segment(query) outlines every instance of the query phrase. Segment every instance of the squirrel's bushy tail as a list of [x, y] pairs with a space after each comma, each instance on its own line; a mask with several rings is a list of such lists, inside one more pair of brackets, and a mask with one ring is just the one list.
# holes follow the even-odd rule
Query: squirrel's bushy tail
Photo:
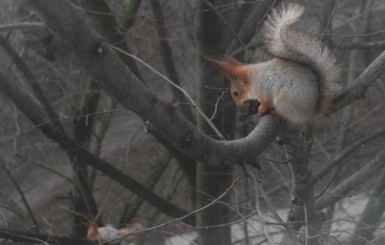
[[[328, 101], [329, 103], [341, 92], [341, 87], [338, 83], [340, 78], [339, 71], [336, 60], [331, 50], [316, 37], [303, 34], [296, 31], [292, 26], [300, 18], [304, 11], [303, 7], [297, 4], [290, 3], [288, 4], [283, 4], [276, 9], [273, 9], [265, 22], [264, 29], [264, 33], [266, 40], [266, 49], [274, 56], [280, 58], [297, 62], [305, 65], [311, 68], [318, 76], [320, 84], [320, 91], [321, 101]], [[326, 110], [330, 105], [320, 105], [319, 110]]]

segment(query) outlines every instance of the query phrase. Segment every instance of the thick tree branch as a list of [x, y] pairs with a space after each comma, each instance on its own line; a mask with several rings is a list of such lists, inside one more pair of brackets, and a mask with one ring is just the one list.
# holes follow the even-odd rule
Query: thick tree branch
[[[166, 28], [161, 7], [159, 0], [150, 0], [152, 10], [155, 20], [156, 28], [158, 35], [161, 56], [167, 75], [171, 81], [173, 81], [176, 85], [181, 86], [177, 72], [174, 60], [173, 61], [171, 46], [169, 42], [169, 37]], [[189, 103], [188, 99], [185, 97], [184, 93], [175, 87], [170, 85], [172, 91], [175, 98], [185, 103]], [[191, 111], [190, 107], [185, 106], [180, 108], [182, 112], [185, 116], [188, 119], [192, 122], [196, 121], [195, 120]]]
[[6, 52], [10, 57], [22, 74], [27, 82], [31, 87], [39, 100], [52, 123], [60, 130], [63, 132], [65, 132], [64, 128], [60, 121], [58, 116], [54, 110], [51, 106], [43, 91], [43, 90], [37, 81], [34, 75], [21, 57], [17, 53], [6, 39], [0, 36], [0, 44]]
[[150, 132], [159, 137], [163, 138], [172, 144], [177, 149], [194, 159], [219, 164], [233, 164], [239, 162], [247, 157], [247, 161], [255, 158], [266, 149], [275, 137], [279, 123], [279, 119], [271, 115], [262, 117], [257, 127], [244, 139], [231, 141], [216, 141], [201, 132], [178, 112], [172, 105], [162, 101], [157, 97], [132, 74], [121, 61], [116, 53], [73, 11], [66, 1], [60, 0], [38, 0], [34, 1], [25, 1], [33, 6], [38, 12], [51, 30], [58, 38], [63, 46], [80, 61], [88, 71], [98, 82], [103, 89], [118, 100], [124, 106], [138, 114], [146, 123]]
[[[155, 20], [156, 28], [158, 35], [161, 56], [167, 75], [172, 82], [177, 86], [181, 87], [180, 81], [177, 72], [174, 60], [172, 56], [172, 51], [171, 46], [169, 42], [169, 38], [165, 24], [163, 14], [159, 0], [151, 0], [150, 2], [152, 10]], [[195, 186], [196, 180], [196, 165], [193, 159], [190, 158], [183, 154], [174, 154], [177, 159], [179, 164], [183, 170], [191, 186]], [[183, 104], [190, 102], [183, 92], [176, 87], [171, 84], [170, 83], [170, 87], [174, 97]], [[195, 124], [196, 120], [192, 112], [191, 107], [182, 105], [179, 108], [184, 116], [191, 122]]]
[[[86, 234], [86, 230], [82, 223], [87, 221], [96, 219], [96, 221], [99, 226], [104, 226], [100, 215], [98, 218], [98, 208], [92, 190], [92, 185], [88, 173], [87, 164], [79, 160], [77, 156], [73, 154], [69, 154], [69, 156], [73, 165], [72, 167], [74, 172], [74, 181], [73, 181], [75, 189], [71, 190], [71, 195], [75, 213], [85, 214], [85, 217], [80, 215], [75, 215], [74, 219], [76, 230], [79, 235]], [[77, 115], [73, 121], [74, 127], [74, 140], [88, 150], [93, 133], [95, 118], [93, 114], [96, 110], [100, 97], [100, 92], [96, 83], [93, 78], [88, 78], [87, 92], [83, 97], [76, 114]], [[89, 220], [84, 220], [86, 216]]]
[[360, 74], [360, 75], [355, 81], [346, 87], [344, 91], [334, 102], [330, 110], [330, 114], [339, 110], [343, 108], [357, 100], [365, 98], [365, 92], [374, 82], [385, 70], [385, 50]]
[[[138, 182], [110, 164], [96, 156], [72, 139], [50, 124], [46, 123], [47, 119], [41, 109], [39, 104], [35, 102], [35, 101], [28, 92], [20, 90], [15, 84], [8, 82], [4, 75], [0, 72], [0, 90], [5, 92], [8, 96], [15, 104], [36, 126], [40, 128], [45, 135], [57, 142], [64, 151], [66, 151], [69, 156], [76, 156], [79, 162], [84, 162], [100, 171], [129, 190], [133, 191], [152, 205], [168, 215], [175, 218], [186, 215], [187, 211], [181, 209], [155, 194]], [[194, 217], [190, 217], [185, 222], [189, 224], [194, 224], [195, 222]]]
[[[85, 11], [93, 23], [97, 31], [111, 44], [115, 45], [124, 50], [128, 51], [130, 50], [125, 41], [125, 34], [119, 31], [120, 27], [105, 0], [80, 0], [81, 3], [86, 9]], [[137, 77], [143, 82], [144, 81], [134, 61], [129, 57], [121, 55], [120, 57], [135, 75]], [[103, 14], [95, 14], [95, 12], [101, 13]], [[91, 10], [90, 13], [86, 10]]]
[[262, 22], [269, 10], [280, 2], [280, 0], [275, 0], [273, 1], [262, 1], [258, 6], [253, 8], [253, 12], [251, 12], [247, 19], [244, 21], [242, 26], [238, 32], [237, 35], [237, 39], [234, 38], [227, 48], [227, 52], [225, 53], [231, 53], [236, 49], [238, 48], [238, 44], [240, 39], [243, 43], [248, 43], [252, 38], [255, 35], [257, 28], [258, 30]]
[[[305, 221], [305, 238], [306, 244], [310, 244], [314, 245], [319, 244], [319, 235], [322, 231], [322, 224], [321, 219], [314, 207], [314, 198], [313, 185], [311, 184], [312, 176], [309, 161], [309, 155], [311, 143], [308, 142], [305, 138], [302, 131], [293, 129], [286, 127], [281, 130], [280, 138], [283, 142], [287, 161], [289, 162], [289, 166], [292, 177], [292, 185], [291, 189], [292, 197], [292, 207], [290, 211], [289, 221]], [[282, 242], [291, 241], [289, 233], [283, 237]], [[299, 230], [302, 224], [293, 224], [291, 227], [296, 230]], [[292, 245], [296, 243], [288, 243]]]

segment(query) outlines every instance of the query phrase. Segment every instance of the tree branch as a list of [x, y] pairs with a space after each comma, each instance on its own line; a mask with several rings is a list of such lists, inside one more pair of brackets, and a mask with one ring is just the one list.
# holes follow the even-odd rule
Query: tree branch
[[257, 7], [253, 8], [253, 12], [249, 15], [247, 19], [245, 19], [242, 26], [236, 35], [237, 39], [233, 39], [232, 41], [227, 48], [226, 54], [227, 53], [231, 53], [236, 49], [238, 48], [238, 39], [242, 41], [244, 43], [248, 43], [252, 38], [255, 34], [257, 29], [259, 29], [260, 26], [267, 13], [268, 13], [271, 8], [278, 4], [281, 0], [276, 0], [272, 1], [264, 1], [260, 3]]
[[244, 139], [231, 141], [220, 141], [214, 140], [201, 132], [187, 120], [171, 105], [159, 99], [131, 73], [121, 61], [116, 53], [76, 14], [66, 1], [58, 0], [37, 0], [35, 1], [24, 1], [35, 8], [51, 30], [58, 38], [64, 48], [81, 62], [88, 71], [98, 82], [101, 88], [114, 97], [124, 106], [138, 114], [146, 123], [150, 131], [156, 136], [164, 139], [169, 142], [177, 149], [196, 160], [203, 160], [208, 163], [227, 164], [233, 164], [245, 159], [247, 161], [254, 159], [274, 140], [280, 122], [278, 118], [272, 115], [262, 117], [257, 127]]
[[[111, 44], [115, 45], [124, 50], [128, 51], [130, 50], [125, 41], [125, 34], [119, 31], [120, 27], [117, 22], [114, 15], [111, 11], [105, 0], [101, 0], [97, 1], [93, 0], [81, 0], [80, 2], [85, 9], [88, 16], [93, 23], [97, 31]], [[141, 82], [145, 82], [141, 75], [134, 61], [130, 57], [124, 56], [120, 56], [123, 61], [130, 69]], [[101, 14], [94, 14], [97, 13], [103, 13]], [[91, 9], [92, 11], [86, 11]]]
[[[291, 129], [289, 126], [281, 130], [279, 136], [283, 143], [284, 148], [287, 161], [289, 162], [289, 166], [292, 177], [292, 185], [291, 189], [292, 195], [292, 206], [290, 210], [290, 214], [289, 221], [305, 221], [305, 243], [314, 245], [319, 244], [319, 235], [322, 231], [322, 223], [319, 215], [314, 208], [314, 185], [311, 184], [312, 175], [309, 162], [309, 155], [311, 143], [306, 140], [301, 130]], [[302, 224], [293, 224], [291, 227], [295, 230], [299, 230]], [[285, 234], [282, 240], [282, 242], [290, 241], [289, 234]]]
[[373, 41], [371, 42], [360, 42], [342, 43], [334, 43], [331, 45], [334, 49], [335, 48], [343, 50], [362, 49], [381, 49], [381, 50], [385, 48], [385, 41]]
[[357, 140], [344, 149], [328, 164], [321, 168], [314, 176], [311, 183], [315, 184], [331, 171], [331, 169], [332, 169], [344, 163], [348, 156], [356, 152], [361, 146], [369, 141], [376, 139], [381, 136], [385, 135], [385, 129], [379, 129], [381, 130], [377, 130], [369, 135], [368, 135]]
[[56, 127], [63, 132], [65, 132], [64, 128], [60, 121], [58, 116], [50, 104], [37, 80], [32, 72], [21, 57], [17, 53], [6, 39], [0, 36], [0, 44], [15, 64], [18, 69], [20, 70], [28, 84], [33, 90], [37, 98], [42, 105], [49, 118]]
[[370, 177], [379, 172], [385, 165], [385, 150], [381, 151], [372, 161], [367, 164], [362, 168], [351, 176], [346, 179], [337, 186], [331, 191], [330, 190], [331, 195], [324, 196], [317, 200], [315, 204], [315, 209], [319, 210], [323, 209], [333, 204], [341, 199], [346, 195], [354, 188], [365, 181]]
[[352, 103], [356, 100], [365, 98], [365, 92], [374, 82], [385, 70], [385, 50], [360, 74], [360, 75], [357, 79], [345, 88], [343, 93], [338, 97], [336, 99], [332, 105], [330, 109], [329, 114], [333, 113], [343, 108]]
[[4, 32], [16, 30], [25, 30], [36, 29], [40, 29], [45, 28], [45, 24], [44, 23], [36, 22], [20, 22], [22, 23], [18, 23], [4, 24], [0, 25], [0, 32]]
[[93, 245], [97, 244], [96, 242], [87, 240], [86, 239], [69, 237], [52, 235], [51, 234], [47, 235], [38, 233], [32, 233], [19, 231], [9, 230], [1, 228], [0, 229], [0, 237], [9, 240], [11, 240], [15, 242], [20, 242], [46, 244], [52, 244], [71, 245], [75, 244], [82, 245]]
[[[171, 81], [177, 85], [177, 86], [181, 87], [174, 60], [173, 60], [171, 47], [169, 43], [169, 39], [164, 21], [163, 14], [159, 0], [150, 0], [152, 10], [155, 20], [156, 28], [158, 35], [161, 56], [167, 75]], [[172, 85], [171, 88], [172, 92], [175, 98], [182, 102], [189, 102], [184, 93]], [[195, 121], [190, 107], [185, 106], [180, 108], [183, 114], [188, 119], [192, 122], [196, 122]]]
[[[365, 240], [368, 241], [372, 241], [374, 237], [374, 234], [379, 227], [378, 224], [382, 223], [380, 222], [381, 218], [385, 210], [385, 171], [382, 171], [381, 175], [378, 180], [374, 189], [370, 195], [369, 199], [366, 204], [354, 232], [354, 235], [351, 240], [351, 245], [361, 245], [365, 244]], [[353, 239], [358, 237], [359, 238], [365, 238], [363, 239]]]
[[[8, 82], [4, 75], [0, 72], [0, 90], [4, 91], [20, 110], [48, 137], [57, 142], [64, 151], [66, 151], [69, 156], [76, 156], [79, 161], [86, 163], [100, 171], [129, 190], [133, 191], [152, 205], [171, 217], [180, 217], [186, 214], [187, 212], [172, 204], [149, 190], [141, 184], [107, 162], [99, 158], [72, 139], [50, 124], [46, 123], [47, 118], [40, 108], [40, 105], [31, 98], [31, 94], [25, 91], [22, 91], [12, 83]], [[194, 217], [191, 217], [184, 222], [191, 224], [195, 223]]]
[[14, 185], [18, 192], [31, 219], [31, 220], [35, 227], [34, 228], [35, 231], [39, 231], [39, 225], [35, 217], [34, 213], [31, 208], [27, 199], [23, 191], [17, 181], [13, 176], [11, 172], [6, 166], [6, 164], [2, 157], [0, 155], [0, 164], [1, 164], [3, 169], [8, 176], [11, 181]]

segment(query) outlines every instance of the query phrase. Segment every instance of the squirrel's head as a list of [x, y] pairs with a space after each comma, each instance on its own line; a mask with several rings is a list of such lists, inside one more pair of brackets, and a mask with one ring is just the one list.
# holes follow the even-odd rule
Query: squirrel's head
[[98, 224], [97, 226], [96, 222], [82, 222], [82, 224], [87, 230], [87, 239], [90, 240], [97, 240], [98, 234]]
[[231, 85], [230, 89], [231, 95], [237, 106], [241, 107], [245, 107], [249, 114], [254, 114], [258, 112], [259, 102], [252, 93], [252, 86], [249, 80], [248, 71], [248, 66], [242, 63], [234, 58], [230, 56], [222, 60], [207, 58], [206, 59], [212, 62], [217, 65], [225, 77], [230, 80]]

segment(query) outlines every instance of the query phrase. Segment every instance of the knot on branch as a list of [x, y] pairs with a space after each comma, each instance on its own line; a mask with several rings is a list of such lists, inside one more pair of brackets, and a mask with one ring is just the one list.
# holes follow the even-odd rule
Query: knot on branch
[[93, 53], [96, 57], [99, 57], [106, 54], [107, 46], [108, 48], [107, 42], [106, 44], [103, 40], [101, 41], [100, 42], [95, 49]]

